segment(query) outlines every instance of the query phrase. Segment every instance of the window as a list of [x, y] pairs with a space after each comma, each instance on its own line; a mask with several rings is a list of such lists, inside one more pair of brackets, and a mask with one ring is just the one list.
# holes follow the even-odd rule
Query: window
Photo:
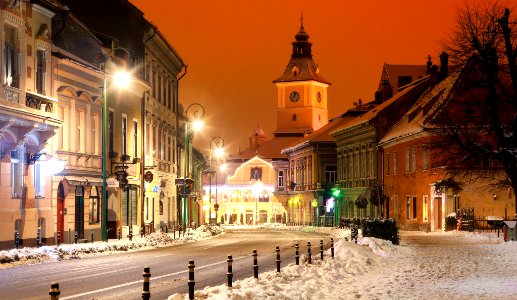
[[114, 153], [114, 113], [113, 111], [109, 111], [109, 118], [108, 122], [109, 122], [108, 127], [109, 133], [108, 131], [109, 143], [109, 151], [110, 153]]
[[337, 166], [325, 166], [325, 177], [326, 183], [335, 183], [337, 179]]
[[159, 203], [159, 214], [162, 215], [164, 214], [164, 207], [163, 202], [160, 198]]
[[461, 205], [460, 207], [460, 196], [456, 195], [454, 195], [454, 211], [458, 211], [456, 210], [460, 209]]
[[428, 168], [428, 164], [429, 160], [428, 153], [427, 145], [424, 145], [422, 151], [422, 157], [423, 163], [422, 168], [423, 170], [427, 170]]
[[389, 154], [385, 154], [385, 161], [384, 159], [385, 167], [385, 175], [389, 175], [390, 173]]
[[412, 148], [412, 159], [411, 157], [412, 163], [412, 172], [416, 172], [417, 170], [417, 159], [416, 161], [417, 153], [417, 148], [416, 146]]
[[98, 191], [96, 186], [92, 186], [91, 188], [89, 202], [89, 220], [90, 224], [99, 222], [99, 200]]
[[84, 121], [85, 112], [82, 110], [78, 110], [77, 113], [77, 118], [76, 123], [77, 127], [76, 128], [76, 151], [79, 152], [84, 152], [84, 144], [85, 140], [84, 133], [85, 135], [84, 126]]
[[369, 178], [371, 178], [375, 176], [374, 169], [374, 155], [373, 151], [370, 151], [369, 154]]
[[410, 149], [406, 149], [405, 152], [406, 160], [406, 164], [405, 162], [406, 167], [405, 169], [406, 173], [409, 173], [410, 169]]
[[409, 220], [410, 218], [410, 207], [411, 205], [410, 196], [406, 196], [406, 219]]
[[297, 118], [296, 114], [293, 114], [292, 117], [292, 121], [296, 121], [297, 119]]
[[426, 222], [428, 221], [428, 195], [424, 195], [423, 198], [423, 204], [422, 211], [423, 221]]
[[417, 217], [417, 197], [415, 196], [413, 196], [412, 201], [413, 199], [412, 208], [412, 215], [413, 219], [416, 219]]
[[18, 38], [17, 35], [17, 29], [13, 27], [8, 25], [4, 25], [4, 34], [5, 38], [4, 45], [4, 57], [3, 61], [4, 69], [4, 81], [7, 85], [19, 88], [19, 54], [16, 46]]
[[91, 132], [92, 142], [91, 140], [92, 146], [92, 153], [95, 154], [99, 154], [99, 115], [97, 114], [93, 114], [92, 119], [92, 125]]
[[16, 150], [11, 151], [11, 181], [12, 193], [13, 197], [18, 198], [22, 196], [23, 177], [23, 160], [24, 154], [22, 149]]
[[45, 183], [45, 176], [44, 167], [40, 161], [36, 161], [34, 164], [34, 182], [35, 196], [38, 197], [44, 197]]
[[39, 50], [38, 48], [36, 55], [36, 89], [37, 93], [42, 94], [46, 93], [45, 92], [46, 70], [46, 52], [43, 50]]
[[150, 153], [151, 145], [151, 126], [150, 124], [146, 124], [145, 135], [146, 140], [145, 145], [145, 151], [146, 153]]
[[122, 154], [125, 155], [127, 154], [127, 117], [126, 115], [122, 115], [122, 121], [121, 125], [122, 129]]
[[364, 153], [361, 153], [361, 161], [362, 159], [361, 166], [361, 177], [364, 178], [366, 177], [366, 153], [362, 152]]
[[283, 170], [279, 170], [278, 173], [278, 187], [283, 187], [285, 186], [284, 177], [284, 172]]
[[64, 149], [65, 133], [65, 124], [69, 123], [68, 122], [68, 120], [65, 120], [65, 113], [66, 109], [65, 107], [60, 105], [58, 111], [58, 118], [63, 121], [63, 126], [61, 126], [59, 127], [57, 136], [58, 140], [58, 147], [60, 150], [67, 150], [65, 149]]
[[398, 158], [398, 156], [397, 152], [394, 152], [393, 155], [393, 175], [397, 175]]
[[172, 162], [172, 136], [169, 134], [167, 137], [168, 141], [167, 146], [168, 147], [167, 152], [167, 161]]

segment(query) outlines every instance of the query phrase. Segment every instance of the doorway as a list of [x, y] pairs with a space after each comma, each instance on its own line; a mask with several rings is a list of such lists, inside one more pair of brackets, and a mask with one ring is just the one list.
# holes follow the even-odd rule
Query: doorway
[[436, 212], [437, 220], [436, 225], [437, 223], [436, 229], [442, 230], [442, 197], [435, 197], [434, 200], [436, 208]]
[[60, 236], [61, 242], [64, 240], [64, 217], [65, 199], [64, 186], [62, 182], [60, 182], [58, 186], [57, 201], [57, 231], [60, 233], [61, 237]]
[[82, 186], [77, 186], [76, 190], [75, 203], [75, 229], [77, 233], [78, 237], [78, 239], [84, 239], [84, 187]]

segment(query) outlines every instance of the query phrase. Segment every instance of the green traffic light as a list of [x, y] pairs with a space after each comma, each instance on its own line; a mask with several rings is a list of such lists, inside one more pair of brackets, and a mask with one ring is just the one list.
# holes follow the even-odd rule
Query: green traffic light
[[339, 197], [340, 193], [341, 193], [340, 189], [335, 189], [332, 191], [332, 195], [335, 197]]

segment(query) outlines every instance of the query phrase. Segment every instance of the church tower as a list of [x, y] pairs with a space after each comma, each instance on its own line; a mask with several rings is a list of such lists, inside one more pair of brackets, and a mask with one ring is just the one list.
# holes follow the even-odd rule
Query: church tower
[[308, 40], [309, 36], [305, 31], [303, 25], [303, 15], [301, 21], [301, 26], [292, 43], [293, 47], [291, 58], [283, 74], [273, 82], [277, 87], [277, 128], [274, 137], [303, 136], [316, 130], [328, 123], [327, 94], [327, 88], [331, 83], [322, 78], [317, 64], [313, 61], [311, 49], [312, 45]]

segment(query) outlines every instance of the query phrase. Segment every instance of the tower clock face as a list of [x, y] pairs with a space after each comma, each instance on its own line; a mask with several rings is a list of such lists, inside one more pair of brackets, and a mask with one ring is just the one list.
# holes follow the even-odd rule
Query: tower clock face
[[289, 96], [291, 102], [297, 102], [299, 100], [300, 96], [298, 92], [296, 91], [292, 91]]

